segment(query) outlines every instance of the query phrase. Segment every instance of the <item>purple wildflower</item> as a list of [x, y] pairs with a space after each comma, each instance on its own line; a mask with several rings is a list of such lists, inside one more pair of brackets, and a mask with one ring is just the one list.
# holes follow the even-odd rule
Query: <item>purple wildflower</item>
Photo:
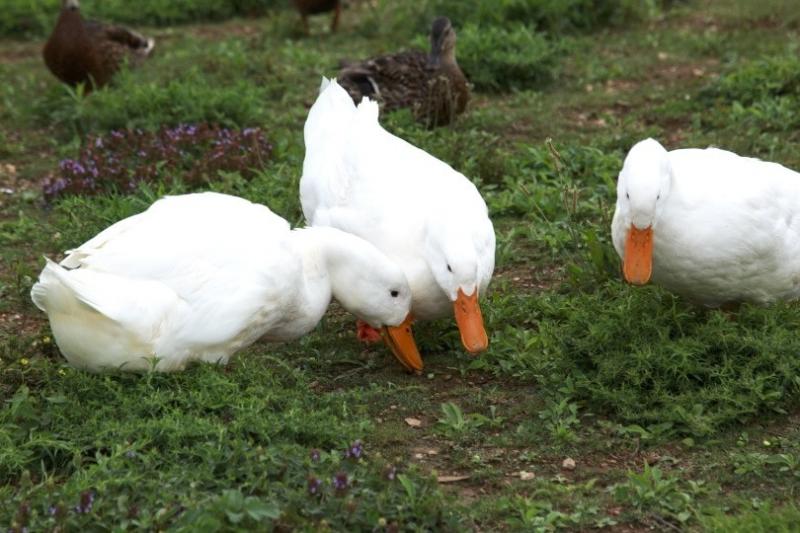
[[319, 494], [321, 489], [322, 481], [314, 476], [308, 476], [307, 486], [309, 494], [313, 496]]
[[345, 453], [345, 457], [348, 458], [358, 459], [362, 456], [363, 452], [363, 446], [360, 440], [357, 440], [351, 444]]
[[177, 175], [190, 186], [205, 185], [221, 171], [237, 172], [244, 178], [252, 177], [273, 151], [260, 128], [233, 130], [203, 123], [198, 125], [183, 124], [150, 132], [139, 129], [116, 130], [105, 136], [90, 137], [75, 159], [65, 159], [60, 162], [57, 170], [43, 180], [42, 185], [45, 200], [49, 202], [66, 194], [95, 194], [109, 189], [122, 190], [135, 190], [139, 182], [155, 182], [169, 175]]
[[80, 496], [80, 501], [78, 505], [73, 508], [75, 512], [81, 514], [85, 514], [90, 513], [92, 509], [95, 496], [94, 491], [83, 491]]
[[344, 472], [339, 472], [334, 476], [332, 480], [332, 484], [335, 490], [340, 491], [345, 490], [348, 486], [348, 475]]

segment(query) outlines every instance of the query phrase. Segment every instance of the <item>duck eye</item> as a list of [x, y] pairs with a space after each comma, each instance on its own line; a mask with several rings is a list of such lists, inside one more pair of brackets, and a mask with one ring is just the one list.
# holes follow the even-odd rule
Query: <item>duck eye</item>
[[656, 199], [659, 200], [660, 198], [660, 193], [658, 194]]
[[626, 192], [626, 197], [629, 201], [630, 197], [629, 194], [630, 193]]
[[390, 293], [392, 297], [397, 297], [399, 295], [399, 291], [395, 290], [391, 290]]
[[452, 269], [450, 265], [448, 263], [447, 265], [447, 270], [452, 273]]

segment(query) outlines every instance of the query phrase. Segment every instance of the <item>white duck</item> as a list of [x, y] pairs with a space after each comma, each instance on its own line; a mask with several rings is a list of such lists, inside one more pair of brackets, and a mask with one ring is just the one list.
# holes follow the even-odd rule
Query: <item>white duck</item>
[[800, 297], [800, 174], [777, 164], [744, 157], [719, 149], [684, 149], [667, 152], [656, 140], [648, 139], [636, 144], [627, 155], [618, 181], [616, 210], [612, 223], [613, 244], [623, 261], [624, 278], [632, 284], [646, 284], [649, 279], [697, 303], [711, 307], [745, 301], [763, 304], [773, 301]]
[[209, 192], [162, 198], [145, 211], [116, 223], [68, 254], [59, 265], [49, 259], [31, 293], [34, 304], [47, 313], [56, 342], [71, 365], [93, 371], [106, 369], [175, 371], [183, 369], [191, 360], [225, 364], [233, 353], [262, 337], [269, 341], [293, 340], [312, 330], [322, 317], [333, 295], [344, 307], [374, 327], [395, 326], [384, 329], [387, 341], [401, 362], [412, 369], [423, 366], [409, 329], [401, 326], [410, 311], [411, 293], [401, 269], [367, 241], [331, 228], [290, 229], [288, 223], [265, 207], [237, 197]]
[[309, 112], [304, 131], [306, 151], [300, 188], [301, 203], [306, 218], [313, 227], [330, 226], [358, 235], [374, 244], [402, 267], [411, 287], [413, 318], [423, 320], [455, 315], [462, 342], [468, 352], [477, 353], [487, 348], [488, 342], [478, 301], [487, 288], [494, 269], [495, 236], [485, 203], [475, 186], [463, 175], [441, 161], [384, 130], [378, 122], [378, 104], [366, 98], [356, 107], [347, 93], [336, 81], [323, 79], [319, 96]]

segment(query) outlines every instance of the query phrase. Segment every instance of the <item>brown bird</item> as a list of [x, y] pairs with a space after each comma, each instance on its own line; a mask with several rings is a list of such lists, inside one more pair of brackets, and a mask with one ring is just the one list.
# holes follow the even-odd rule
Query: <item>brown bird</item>
[[357, 104], [365, 96], [378, 101], [385, 111], [410, 107], [416, 118], [430, 127], [446, 125], [465, 110], [469, 97], [469, 88], [467, 80], [457, 62], [455, 53], [456, 35], [448, 18], [440, 17], [433, 21], [430, 37], [431, 47], [430, 55], [420, 51], [406, 51], [395, 54], [380, 56], [358, 63], [345, 64], [337, 77], [339, 84], [346, 89]]
[[51, 72], [64, 83], [74, 86], [84, 82], [87, 92], [93, 88], [105, 86], [118, 70], [125, 59], [130, 57], [135, 63], [151, 54], [155, 41], [123, 27], [83, 19], [80, 12], [79, 0], [62, 0], [62, 9], [57, 22], [43, 50], [44, 61]]
[[306, 34], [310, 33], [307, 16], [322, 13], [334, 10], [334, 15], [331, 26], [331, 31], [334, 32], [337, 30], [341, 9], [340, 0], [293, 0], [295, 6], [300, 13]]

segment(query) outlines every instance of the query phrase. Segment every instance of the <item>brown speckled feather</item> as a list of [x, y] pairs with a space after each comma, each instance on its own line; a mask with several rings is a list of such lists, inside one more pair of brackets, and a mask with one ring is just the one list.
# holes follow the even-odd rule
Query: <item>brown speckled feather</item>
[[395, 54], [380, 56], [358, 63], [345, 64], [338, 76], [339, 84], [345, 88], [357, 104], [365, 96], [378, 101], [386, 112], [401, 108], [411, 108], [416, 118], [430, 127], [440, 126], [448, 124], [459, 114], [463, 113], [466, 108], [469, 97], [469, 86], [466, 78], [453, 57], [446, 61], [434, 61], [429, 55], [419, 51], [406, 51]]
[[102, 87], [108, 83], [126, 58], [138, 61], [149, 55], [153, 48], [153, 41], [148, 39], [137, 33], [120, 26], [110, 25], [95, 21], [86, 21], [82, 18], [78, 9], [65, 7], [62, 11], [57, 23], [43, 50], [44, 60], [51, 72], [63, 82], [72, 85], [85, 83], [87, 91], [92, 89], [92, 81], [96, 87]]

